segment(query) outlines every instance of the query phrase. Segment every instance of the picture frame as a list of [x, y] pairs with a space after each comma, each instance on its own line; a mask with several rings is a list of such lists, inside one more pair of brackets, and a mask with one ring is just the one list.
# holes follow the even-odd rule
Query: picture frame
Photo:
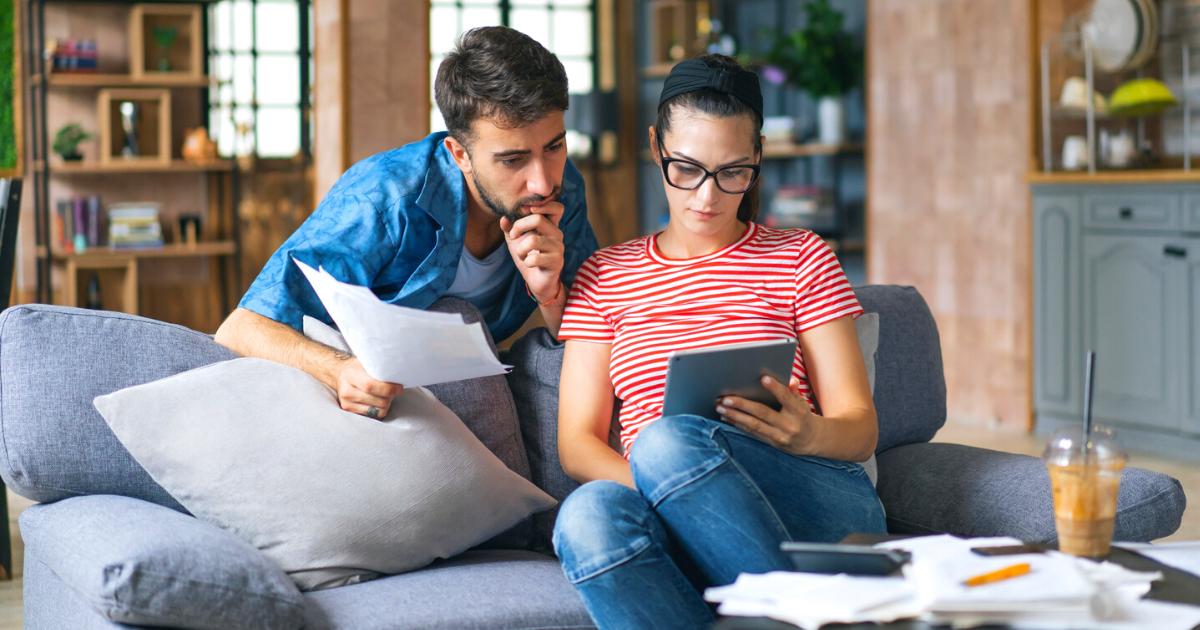
[[0, 178], [22, 177], [24, 170], [23, 83], [21, 24], [21, 0], [0, 0]]

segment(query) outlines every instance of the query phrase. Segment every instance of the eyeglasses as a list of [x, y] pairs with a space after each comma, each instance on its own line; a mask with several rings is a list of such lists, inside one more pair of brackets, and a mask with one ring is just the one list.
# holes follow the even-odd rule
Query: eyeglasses
[[723, 167], [714, 172], [692, 161], [666, 157], [660, 136], [657, 143], [659, 147], [662, 170], [667, 183], [676, 188], [684, 190], [694, 190], [700, 187], [709, 177], [713, 177], [718, 188], [728, 194], [741, 194], [746, 192], [754, 185], [760, 173], [761, 165], [735, 165]]

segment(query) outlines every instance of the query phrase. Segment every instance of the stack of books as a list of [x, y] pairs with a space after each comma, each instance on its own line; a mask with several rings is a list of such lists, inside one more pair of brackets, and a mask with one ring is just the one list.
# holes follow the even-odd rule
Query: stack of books
[[109, 207], [108, 216], [109, 220], [108, 243], [110, 248], [154, 248], [164, 246], [161, 225], [159, 221], [159, 205], [154, 203], [114, 204]]
[[97, 73], [97, 48], [95, 40], [85, 39], [52, 39], [47, 41], [46, 48], [47, 57], [52, 58], [52, 72], [69, 73]]
[[104, 220], [99, 196], [93, 195], [88, 197], [76, 197], [57, 201], [53, 227], [53, 241], [64, 253], [84, 253], [88, 247], [97, 247], [103, 244], [102, 238], [106, 231], [102, 224]]
[[832, 191], [809, 185], [780, 185], [777, 189], [770, 205], [770, 211], [763, 222], [769, 227], [786, 228], [827, 229], [833, 227], [836, 218], [833, 205]]

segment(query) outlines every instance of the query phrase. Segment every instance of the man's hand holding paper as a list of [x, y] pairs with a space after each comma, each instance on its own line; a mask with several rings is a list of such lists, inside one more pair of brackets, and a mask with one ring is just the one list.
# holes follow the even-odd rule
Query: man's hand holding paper
[[[337, 324], [360, 366], [348, 365], [339, 384], [346, 383], [348, 395], [355, 397], [354, 404], [361, 404], [365, 395], [388, 400], [403, 391], [403, 387], [414, 387], [507, 373], [507, 368], [495, 358], [479, 323], [465, 324], [459, 314], [434, 313], [383, 303], [367, 288], [340, 282], [323, 270], [318, 271], [299, 260], [295, 260], [332, 318]], [[366, 397], [367, 406], [380, 407], [380, 418], [386, 409], [370, 403]], [[396, 389], [389, 391], [379, 385], [392, 385]]]

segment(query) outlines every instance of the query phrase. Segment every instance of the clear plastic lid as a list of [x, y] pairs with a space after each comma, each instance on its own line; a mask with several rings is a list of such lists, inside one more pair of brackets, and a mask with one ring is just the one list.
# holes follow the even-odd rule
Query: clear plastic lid
[[1114, 431], [1108, 427], [1093, 425], [1086, 447], [1088, 456], [1085, 461], [1084, 455], [1083, 424], [1077, 424], [1063, 427], [1054, 432], [1048, 441], [1043, 457], [1048, 464], [1059, 465], [1077, 465], [1085, 463], [1103, 465], [1125, 464], [1127, 456], [1120, 446]]

